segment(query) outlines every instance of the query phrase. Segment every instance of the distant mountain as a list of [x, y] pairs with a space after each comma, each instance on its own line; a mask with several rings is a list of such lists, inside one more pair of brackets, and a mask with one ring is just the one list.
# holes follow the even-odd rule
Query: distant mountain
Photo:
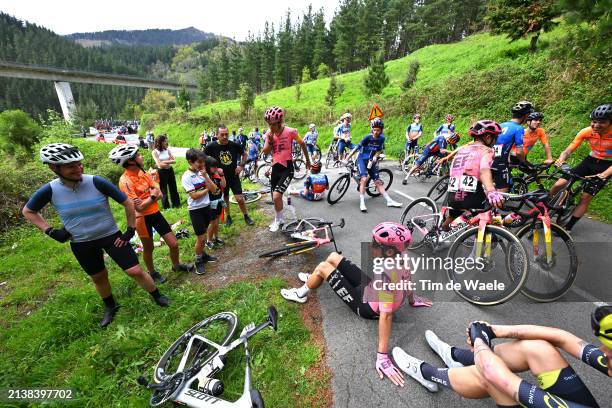
[[193, 27], [178, 30], [162, 29], [132, 30], [111, 30], [99, 32], [83, 33], [75, 33], [64, 36], [86, 47], [105, 46], [109, 46], [118, 44], [127, 45], [184, 45], [202, 41], [208, 39], [218, 37], [217, 35], [201, 31]]

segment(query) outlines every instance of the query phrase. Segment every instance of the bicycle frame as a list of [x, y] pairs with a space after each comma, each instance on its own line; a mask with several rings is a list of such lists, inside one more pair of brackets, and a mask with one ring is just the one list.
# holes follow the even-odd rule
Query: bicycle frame
[[[291, 237], [298, 240], [317, 243], [315, 247], [309, 248], [296, 252], [296, 254], [312, 250], [326, 244], [332, 242], [334, 245], [335, 252], [339, 252], [336, 243], [332, 227], [337, 226], [343, 229], [345, 222], [343, 217], [338, 225], [334, 225], [330, 222], [326, 223], [323, 227], [316, 227], [306, 220], [302, 220], [296, 227], [297, 230], [305, 223], [311, 225], [313, 229], [304, 230], [304, 231], [291, 234]], [[325, 238], [320, 238], [316, 235], [324, 230]]]

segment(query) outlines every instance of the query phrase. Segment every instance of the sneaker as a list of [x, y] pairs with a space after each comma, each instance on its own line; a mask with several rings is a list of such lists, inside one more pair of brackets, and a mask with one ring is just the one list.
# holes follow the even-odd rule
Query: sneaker
[[301, 272], [299, 273], [298, 274], [298, 278], [301, 282], [306, 283], [310, 275], [306, 273]]
[[208, 241], [205, 244], [206, 248], [207, 248], [211, 250], [215, 249], [215, 245], [214, 242]]
[[161, 307], [168, 307], [170, 303], [170, 299], [163, 295], [162, 295], [155, 299], [154, 298], [155, 303]]
[[367, 213], [367, 208], [364, 201], [361, 201], [360, 204], [360, 211], [365, 213], [366, 211]]
[[233, 222], [232, 223], [232, 219], [230, 215], [226, 216], [225, 221], [225, 225], [227, 226], [231, 226]]
[[221, 246], [223, 246], [225, 244], [224, 240], [221, 239], [217, 237], [215, 237], [213, 241], [216, 245]]
[[403, 179], [402, 181], [402, 185], [407, 185], [408, 181], [407, 183], [407, 179]]
[[150, 274], [155, 283], [162, 284], [166, 282], [166, 278], [156, 271], [154, 271], [150, 273]]
[[114, 307], [110, 308], [109, 307], [105, 307], [105, 309], [103, 317], [99, 324], [100, 329], [101, 328], [105, 328], [106, 327], [112, 322], [115, 315], [119, 308], [119, 304]]
[[280, 223], [275, 220], [270, 224], [269, 229], [270, 232], [276, 232], [278, 231], [280, 227]]
[[387, 202], [387, 207], [401, 207], [403, 204], [399, 202], [397, 202], [391, 199], [390, 198]]
[[171, 269], [176, 272], [187, 272], [191, 271], [194, 267], [194, 265], [192, 264], [184, 264], [180, 263]]
[[253, 220], [250, 218], [248, 214], [245, 214], [244, 217], [245, 223], [250, 226], [254, 225], [255, 224]]
[[204, 262], [215, 262], [219, 259], [218, 258], [210, 255], [206, 253], [204, 253], [202, 258]]
[[451, 352], [451, 346], [440, 339], [434, 332], [430, 330], [426, 330], [425, 334], [426, 340], [429, 345], [436, 353], [443, 360], [447, 367], [452, 368], [458, 368], [465, 366], [459, 362], [455, 361], [452, 357]]
[[429, 392], [437, 392], [439, 388], [437, 384], [424, 378], [421, 372], [420, 367], [423, 361], [409, 355], [402, 349], [398, 347], [394, 347], [392, 351], [392, 356], [395, 363], [401, 370], [424, 386]]
[[205, 274], [205, 262], [201, 261], [196, 261], [195, 264], [195, 274], [197, 275], [201, 275]]
[[301, 297], [298, 296], [296, 288], [292, 288], [288, 289], [281, 289], [281, 296], [287, 300], [293, 301], [299, 303], [305, 303], [307, 300], [307, 296]]

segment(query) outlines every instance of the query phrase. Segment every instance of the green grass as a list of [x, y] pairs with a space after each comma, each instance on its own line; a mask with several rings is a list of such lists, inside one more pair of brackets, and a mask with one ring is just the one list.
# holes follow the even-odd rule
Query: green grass
[[[266, 317], [268, 304], [276, 305], [280, 314], [278, 333], [268, 330], [257, 335], [249, 342], [254, 362], [253, 385], [260, 389], [268, 405], [277, 407], [304, 406], [304, 397], [316, 402], [316, 390], [325, 385], [326, 379], [305, 378], [302, 374], [318, 360], [321, 350], [310, 341], [310, 335], [301, 320], [297, 307], [281, 299], [279, 291], [286, 283], [279, 279], [269, 279], [256, 283], [244, 281], [216, 290], [206, 290], [199, 284], [186, 282], [181, 274], [172, 272], [167, 247], [155, 248], [154, 257], [157, 269], [169, 278], [169, 282], [161, 286], [161, 291], [172, 299], [170, 308], [159, 308], [142, 289], [110, 260], [106, 262], [115, 297], [122, 306], [112, 325], [101, 331], [97, 326], [104, 308], [90, 280], [78, 265], [67, 244], [59, 244], [29, 225], [13, 229], [4, 235], [0, 249], [0, 282], [7, 282], [0, 290], [0, 306], [3, 312], [0, 321], [0, 388], [65, 387], [75, 388], [79, 402], [73, 406], [102, 407], [148, 407], [149, 392], [135, 382], [140, 374], [152, 379], [152, 369], [171, 342], [195, 323], [219, 311], [234, 311], [240, 318], [239, 330], [248, 322], [260, 322]], [[244, 352], [240, 349], [231, 355], [222, 377], [226, 387], [225, 397], [234, 400], [242, 393]], [[221, 226], [221, 235], [233, 246], [244, 224], [242, 217], [238, 217], [230, 228]], [[190, 238], [179, 240], [182, 261], [192, 261], [195, 238], [192, 233]], [[189, 225], [188, 210], [184, 204], [180, 209], [165, 210], [164, 215], [171, 224], [182, 218]], [[122, 230], [125, 226], [123, 208], [112, 202], [112, 208]], [[263, 214], [251, 207], [251, 216], [260, 226], [265, 222]], [[178, 180], [186, 167], [185, 160], [179, 160], [175, 168]], [[51, 222], [58, 226], [59, 220], [52, 216]]]

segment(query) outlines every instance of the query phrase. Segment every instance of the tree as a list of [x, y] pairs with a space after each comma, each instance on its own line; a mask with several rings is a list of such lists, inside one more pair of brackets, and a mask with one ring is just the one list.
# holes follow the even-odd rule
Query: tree
[[152, 89], [149, 89], [145, 95], [142, 102], [143, 110], [148, 113], [155, 113], [164, 112], [175, 107], [176, 105], [176, 99], [170, 92], [162, 90], [160, 91]]
[[[97, 104], [91, 99], [87, 99], [84, 103], [79, 103], [76, 107], [76, 111], [72, 120], [73, 124], [80, 127], [87, 127], [92, 126], [94, 122], [99, 116], [99, 108]], [[134, 117], [130, 117], [129, 119], [134, 119]], [[131, 99], [127, 101], [131, 103]]]
[[418, 60], [414, 60], [409, 63], [406, 77], [401, 86], [404, 90], [406, 90], [412, 87], [412, 86], [416, 81], [417, 76], [420, 66]]
[[385, 71], [384, 58], [380, 51], [376, 56], [371, 59], [370, 66], [364, 80], [364, 88], [367, 95], [381, 94], [384, 88], [388, 85], [390, 81]]
[[25, 112], [20, 110], [8, 110], [0, 113], [0, 147], [11, 155], [15, 153], [17, 147], [23, 148], [28, 154], [32, 154], [32, 146], [38, 141], [41, 130], [40, 126]]
[[241, 115], [246, 117], [248, 120], [250, 111], [254, 106], [255, 95], [252, 87], [247, 83], [245, 82], [240, 85], [238, 92], [238, 96], [240, 101]]
[[311, 80], [311, 76], [310, 71], [308, 67], [304, 66], [302, 70], [300, 82], [305, 83], [310, 81]]
[[330, 119], [332, 115], [332, 110], [336, 103], [336, 99], [340, 94], [340, 90], [336, 78], [336, 74], [331, 74], [330, 82], [325, 99], [326, 104], [330, 109]]
[[295, 91], [296, 101], [300, 102], [299, 101], [301, 97], [301, 82], [297, 81], [295, 85]]
[[531, 36], [529, 51], [531, 53], [535, 52], [539, 35], [543, 32], [549, 31], [557, 24], [552, 20], [558, 16], [558, 12], [555, 8], [554, 0], [495, 0], [489, 4], [486, 19], [493, 33], [504, 34], [512, 41]]
[[330, 76], [330, 70], [329, 66], [324, 63], [322, 63], [318, 65], [317, 72], [317, 79], [321, 79]]
[[177, 96], [177, 105], [183, 109], [187, 111], [189, 110], [191, 101], [191, 97], [187, 90], [185, 86], [183, 84], [180, 89]]

